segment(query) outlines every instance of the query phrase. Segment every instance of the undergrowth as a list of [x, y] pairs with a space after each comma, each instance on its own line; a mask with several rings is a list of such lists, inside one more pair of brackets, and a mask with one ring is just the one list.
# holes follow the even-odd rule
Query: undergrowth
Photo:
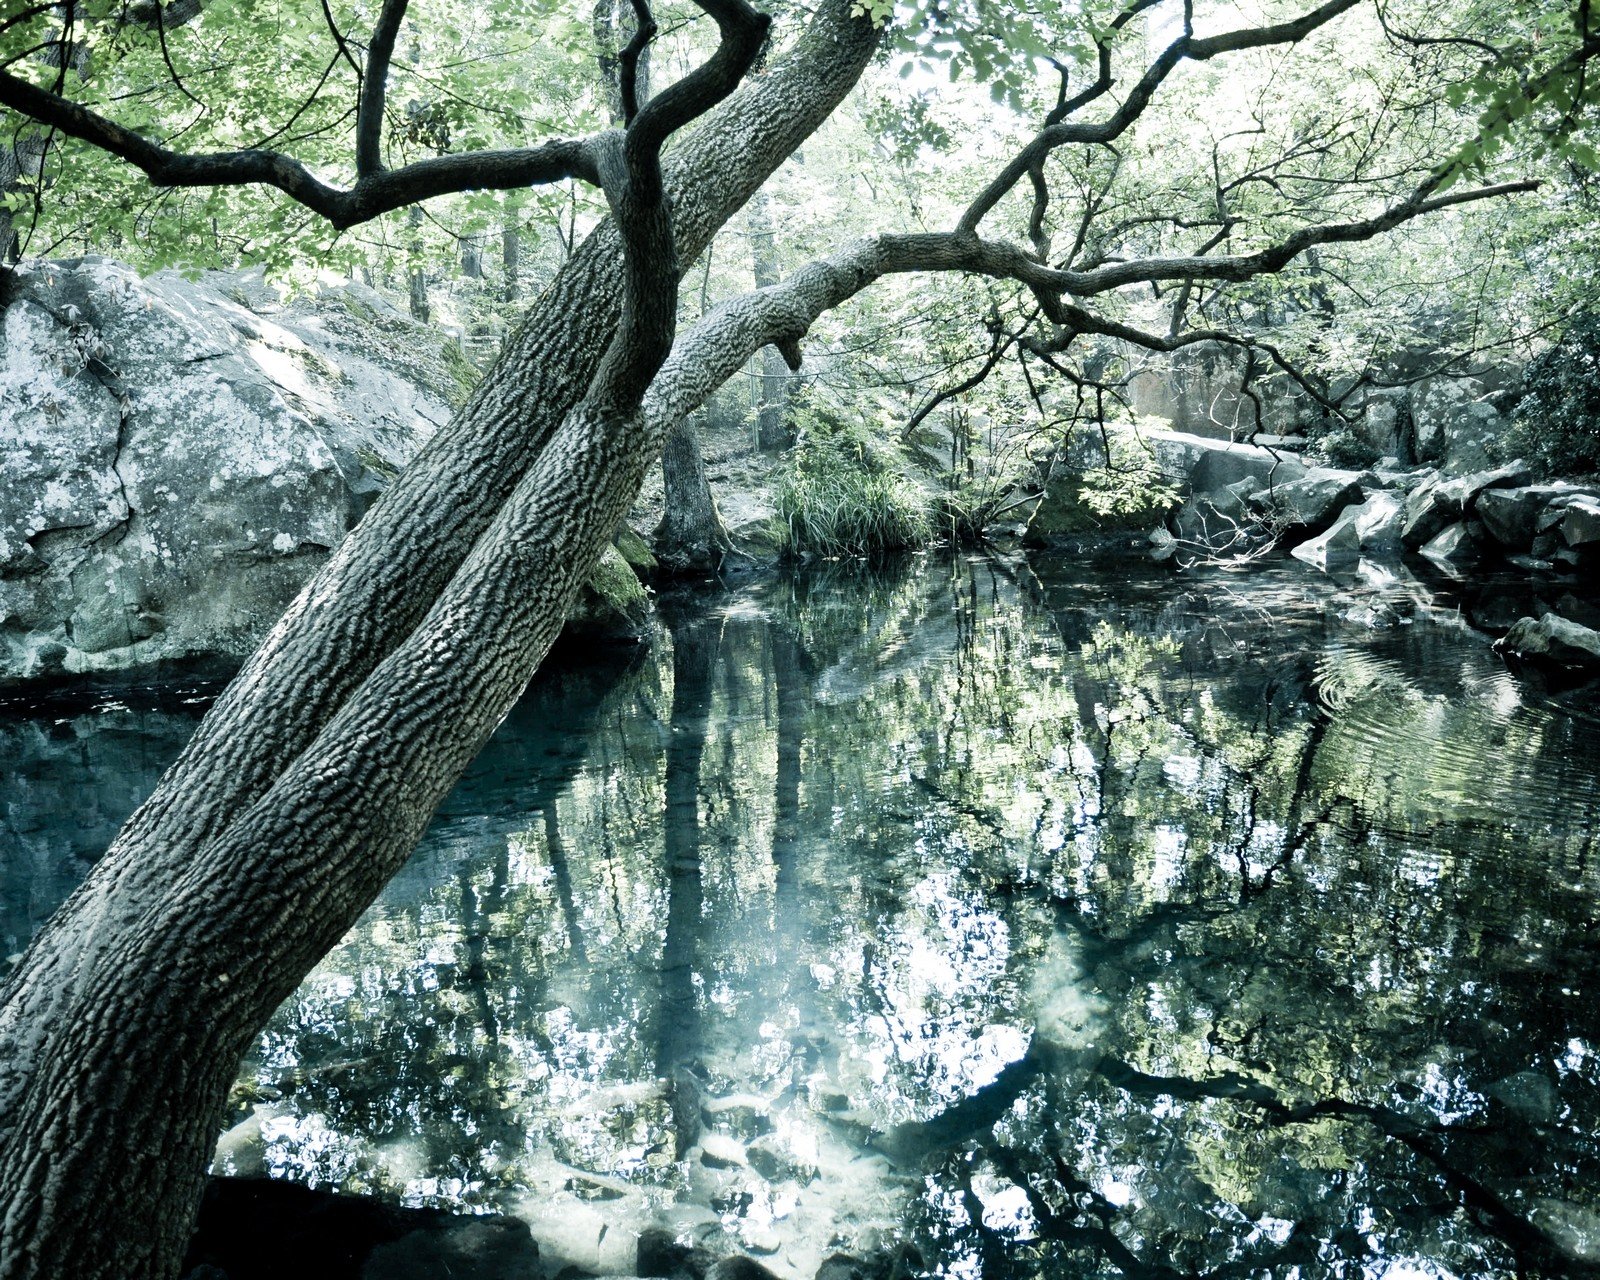
[[785, 555], [873, 555], [922, 545], [930, 541], [934, 532], [921, 491], [878, 452], [860, 429], [832, 422], [816, 414], [806, 414], [801, 423], [799, 439], [786, 460], [775, 491], [776, 510], [782, 528], [781, 548]]

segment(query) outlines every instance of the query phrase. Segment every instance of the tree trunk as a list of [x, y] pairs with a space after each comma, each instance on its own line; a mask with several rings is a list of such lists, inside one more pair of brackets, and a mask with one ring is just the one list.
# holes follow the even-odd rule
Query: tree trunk
[[[775, 347], [765, 346], [760, 352], [761, 370], [757, 411], [757, 447], [764, 452], [779, 452], [793, 445], [793, 432], [788, 413], [788, 402], [792, 376], [785, 360]], [[748, 212], [753, 274], [756, 288], [764, 288], [777, 284], [780, 278], [775, 241], [768, 200], [764, 192], [758, 191], [751, 199]]]
[[508, 217], [502, 228], [501, 239], [503, 278], [502, 297], [507, 302], [516, 300], [519, 292], [520, 252], [520, 227], [514, 215]]
[[[622, 385], [633, 366], [603, 359], [620, 325], [671, 332], [672, 318], [651, 295], [644, 315], [623, 313], [618, 232], [607, 222], [582, 245], [516, 331], [471, 399], [388, 490], [305, 589], [198, 728], [188, 747], [87, 879], [29, 947], [0, 996], [0, 1280], [120, 1280], [176, 1273], [236, 1065], [266, 1020], [404, 862], [437, 804], [524, 687], [660, 446], [660, 427], [593, 394], [597, 382]], [[654, 249], [656, 265], [690, 261], [793, 147], [833, 111], [869, 59], [878, 34], [842, 0], [826, 0], [796, 50], [675, 142], [667, 175], [675, 237]]]
[[465, 279], [481, 279], [483, 275], [482, 262], [482, 241], [480, 237], [473, 235], [462, 236], [459, 242], [459, 251], [460, 273]]
[[672, 574], [715, 573], [733, 546], [722, 521], [707, 479], [700, 442], [692, 415], [675, 421], [668, 433], [662, 455], [664, 494], [664, 514], [652, 536], [652, 549], [664, 570]]

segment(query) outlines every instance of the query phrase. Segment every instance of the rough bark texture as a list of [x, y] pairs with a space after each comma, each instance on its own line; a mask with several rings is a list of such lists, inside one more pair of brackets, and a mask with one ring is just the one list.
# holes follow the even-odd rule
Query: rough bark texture
[[[178, 763], [92, 874], [24, 956], [0, 1004], [0, 1278], [166, 1277], [177, 1268], [230, 1078], [259, 1027], [407, 857], [436, 805], [513, 703], [556, 634], [570, 600], [632, 500], [661, 437], [638, 404], [671, 344], [678, 272], [673, 223], [652, 155], [688, 105], [669, 90], [640, 114], [608, 162], [621, 171], [605, 181], [628, 244], [611, 223], [591, 238], [529, 317], [468, 406], [372, 510], [219, 701]], [[679, 149], [676, 240], [690, 255], [854, 82], [874, 40], [841, 4], [815, 27], [783, 86], [764, 79]]]
[[[0, 1006], [0, 1145], [5, 1143], [17, 1096], [31, 1076], [39, 1033], [94, 967], [105, 946], [101, 921], [136, 921], [178, 881], [198, 851], [266, 792], [385, 655], [416, 626], [592, 377], [620, 311], [616, 232], [608, 222], [585, 242], [507, 340], [502, 356], [461, 411], [388, 490], [307, 587], [203, 722], [182, 756], [15, 972]], [[828, 116], [860, 74], [877, 41], [868, 22], [849, 16], [849, 0], [829, 0], [792, 53], [722, 106], [676, 146], [667, 174], [680, 261], [689, 261], [794, 147]], [[729, 375], [710, 383], [691, 368], [680, 381], [693, 389], [668, 397], [690, 409]]]
[[652, 534], [652, 548], [665, 572], [676, 574], [716, 572], [733, 546], [718, 511], [706, 473], [700, 441], [691, 415], [677, 419], [667, 432], [662, 457], [664, 489], [664, 516]]

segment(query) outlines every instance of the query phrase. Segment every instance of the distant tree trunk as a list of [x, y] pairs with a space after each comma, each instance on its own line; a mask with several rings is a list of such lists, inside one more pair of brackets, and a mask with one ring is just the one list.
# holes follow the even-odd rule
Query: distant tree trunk
[[520, 251], [520, 227], [513, 214], [503, 225], [501, 235], [502, 265], [503, 274], [502, 299], [509, 302], [516, 299], [519, 293]]
[[415, 206], [408, 210], [407, 221], [410, 232], [410, 241], [408, 248], [413, 260], [407, 271], [408, 300], [411, 317], [422, 323], [428, 323], [431, 318], [431, 310], [428, 299], [426, 273], [419, 260], [421, 249], [421, 230], [424, 216], [421, 207]]
[[482, 260], [482, 239], [475, 235], [462, 236], [459, 242], [460, 270], [462, 277], [470, 279], [481, 279], [483, 275]]
[[[792, 376], [785, 360], [774, 346], [766, 346], [760, 354], [761, 369], [757, 410], [757, 447], [764, 452], [778, 452], [793, 444], [793, 432], [788, 413], [788, 402]], [[747, 212], [755, 287], [762, 288], [777, 284], [781, 277], [767, 195], [759, 190], [751, 199]]]
[[664, 494], [664, 513], [652, 536], [652, 548], [663, 568], [669, 575], [715, 572], [732, 549], [732, 542], [722, 521], [707, 478], [702, 449], [692, 415], [678, 420], [668, 432], [662, 455]]

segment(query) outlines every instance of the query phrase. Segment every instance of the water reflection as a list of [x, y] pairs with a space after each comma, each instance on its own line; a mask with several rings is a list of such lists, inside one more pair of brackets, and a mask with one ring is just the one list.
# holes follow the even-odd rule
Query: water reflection
[[[1506, 676], [1482, 638], [1388, 582], [1335, 599], [1296, 566], [1187, 577], [1098, 574], [1069, 563], [921, 560], [886, 578], [839, 571], [666, 605], [664, 642], [633, 666], [543, 678], [453, 795], [413, 862], [280, 1012], [248, 1064], [223, 1163], [423, 1200], [508, 1206], [530, 1218], [554, 1267], [631, 1274], [640, 1229], [757, 1253], [778, 1274], [811, 1277], [831, 1253], [878, 1254], [904, 1241], [909, 1271], [954, 1276], [1493, 1276], [1582, 1274], [1600, 1265], [1600, 1031], [1594, 1015], [1600, 724], [1584, 694], [1557, 701]], [[11, 895], [5, 919], [37, 919]]]

